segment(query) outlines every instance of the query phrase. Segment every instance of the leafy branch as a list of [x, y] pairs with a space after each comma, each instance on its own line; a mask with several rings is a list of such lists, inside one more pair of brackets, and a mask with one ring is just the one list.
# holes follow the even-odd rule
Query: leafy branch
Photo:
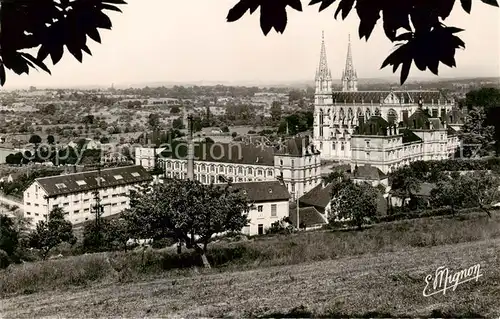
[[[116, 5], [127, 4], [122, 0], [1, 0], [0, 5], [0, 83], [3, 87], [6, 80], [6, 68], [19, 75], [24, 73], [29, 74], [30, 69], [40, 69], [50, 74], [49, 70], [44, 61], [50, 55], [53, 65], [57, 64], [62, 58], [65, 45], [68, 50], [80, 63], [83, 59], [83, 51], [91, 56], [91, 52], [87, 45], [87, 36], [100, 44], [99, 29], [111, 29], [112, 24], [109, 18], [103, 11], [108, 10], [122, 12]], [[30, 50], [37, 50], [36, 57], [25, 51]]]
[[[340, 15], [344, 21], [354, 9], [360, 20], [358, 31], [360, 39], [368, 40], [378, 21], [382, 20], [382, 27], [387, 38], [396, 45], [396, 50], [390, 54], [382, 64], [382, 68], [391, 65], [395, 73], [401, 64], [400, 83], [404, 83], [408, 77], [413, 61], [420, 71], [429, 70], [437, 76], [440, 62], [450, 67], [456, 67], [455, 56], [456, 49], [465, 48], [464, 42], [454, 34], [464, 30], [453, 27], [448, 27], [442, 23], [450, 14], [455, 4], [455, 0], [442, 0], [438, 1], [424, 0], [411, 0], [401, 1], [379, 0], [311, 0], [309, 6], [319, 4], [319, 12], [329, 8], [333, 3], [339, 2], [334, 14], [335, 20]], [[238, 21], [248, 10], [252, 15], [260, 6], [260, 25], [264, 35], [268, 34], [273, 27], [279, 34], [284, 32], [287, 22], [286, 8], [289, 6], [298, 11], [302, 11], [301, 0], [276, 0], [272, 1], [256, 0], [240, 0], [234, 7], [229, 10], [227, 17], [228, 22]], [[472, 6], [472, 0], [460, 0], [461, 5], [464, 11], [470, 14]], [[498, 7], [498, 0], [480, 0], [485, 4]]]

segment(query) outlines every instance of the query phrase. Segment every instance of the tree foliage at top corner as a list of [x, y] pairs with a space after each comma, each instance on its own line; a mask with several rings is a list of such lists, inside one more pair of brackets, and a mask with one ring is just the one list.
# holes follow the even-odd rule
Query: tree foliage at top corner
[[[0, 0], [0, 83], [3, 87], [6, 80], [6, 68], [20, 75], [24, 73], [29, 74], [30, 69], [41, 69], [50, 74], [50, 71], [44, 61], [50, 56], [53, 65], [57, 64], [62, 58], [64, 51], [64, 46], [78, 61], [82, 62], [84, 52], [91, 56], [91, 52], [87, 45], [87, 36], [100, 44], [101, 40], [99, 29], [111, 29], [112, 25], [111, 20], [105, 12], [110, 11], [122, 12], [117, 5], [127, 4], [122, 0]], [[36, 57], [27, 51], [31, 49], [37, 52]]]
[[[456, 67], [455, 56], [456, 49], [465, 48], [465, 43], [454, 34], [464, 30], [451, 26], [447, 26], [443, 23], [449, 16], [455, 5], [456, 0], [407, 0], [403, 1], [381, 0], [310, 0], [309, 5], [319, 5], [319, 11], [323, 11], [337, 2], [337, 7], [334, 13], [335, 20], [339, 15], [345, 20], [352, 11], [356, 11], [359, 21], [358, 34], [361, 39], [369, 39], [376, 25], [380, 21], [386, 36], [391, 42], [395, 43], [395, 49], [383, 62], [381, 68], [391, 65], [395, 73], [401, 64], [400, 83], [404, 83], [408, 77], [413, 61], [419, 70], [424, 71], [428, 69], [434, 74], [438, 76], [438, 67], [440, 62], [450, 67]], [[227, 17], [228, 22], [238, 21], [248, 10], [252, 15], [260, 6], [260, 26], [265, 36], [274, 28], [279, 34], [284, 32], [287, 22], [287, 6], [302, 12], [301, 0], [239, 0], [237, 4], [229, 10]], [[472, 0], [460, 0], [460, 4], [463, 10], [470, 14], [472, 7]], [[480, 0], [485, 4], [498, 7], [498, 0]]]

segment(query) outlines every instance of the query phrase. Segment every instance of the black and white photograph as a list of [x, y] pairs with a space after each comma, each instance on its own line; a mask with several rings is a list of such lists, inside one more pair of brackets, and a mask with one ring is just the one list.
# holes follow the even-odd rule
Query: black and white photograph
[[498, 0], [183, 0], [0, 0], [0, 318], [500, 318], [500, 9]]

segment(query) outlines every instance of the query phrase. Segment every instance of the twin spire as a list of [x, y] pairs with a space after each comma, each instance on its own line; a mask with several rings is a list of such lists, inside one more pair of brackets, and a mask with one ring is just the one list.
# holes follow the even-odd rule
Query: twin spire
[[322, 31], [322, 41], [321, 45], [320, 58], [319, 67], [316, 73], [316, 79], [324, 79], [331, 78], [331, 73], [328, 67], [327, 60], [326, 52], [326, 48], [324, 38], [324, 31]]
[[353, 65], [352, 53], [350, 35], [349, 33], [348, 38], [348, 44], [346, 60], [345, 68], [343, 72], [343, 78], [346, 78], [347, 80], [356, 79], [357, 75]]
[[[354, 68], [353, 64], [350, 33], [348, 37], [348, 42], [347, 55], [346, 60], [345, 67], [342, 74], [342, 91], [357, 91], [357, 74]], [[331, 80], [331, 72], [328, 67], [327, 60], [325, 43], [324, 38], [324, 31], [322, 31], [322, 39], [321, 46], [319, 67], [316, 73], [316, 80]]]

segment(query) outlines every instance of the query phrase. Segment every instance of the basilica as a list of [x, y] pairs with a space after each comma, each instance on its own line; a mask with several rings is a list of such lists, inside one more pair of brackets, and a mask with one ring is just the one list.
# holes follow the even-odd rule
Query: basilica
[[358, 78], [354, 65], [350, 37], [348, 41], [346, 61], [341, 78], [341, 89], [334, 90], [332, 74], [328, 66], [326, 48], [323, 35], [321, 46], [320, 60], [315, 79], [315, 97], [313, 141], [316, 147], [321, 153], [322, 160], [350, 163], [353, 168], [365, 165], [376, 168], [384, 175], [401, 166], [417, 160], [435, 160], [448, 158], [453, 155], [459, 146], [457, 133], [464, 120], [463, 114], [456, 108], [453, 100], [448, 98], [440, 91], [422, 91], [395, 90], [381, 91], [358, 91]]

